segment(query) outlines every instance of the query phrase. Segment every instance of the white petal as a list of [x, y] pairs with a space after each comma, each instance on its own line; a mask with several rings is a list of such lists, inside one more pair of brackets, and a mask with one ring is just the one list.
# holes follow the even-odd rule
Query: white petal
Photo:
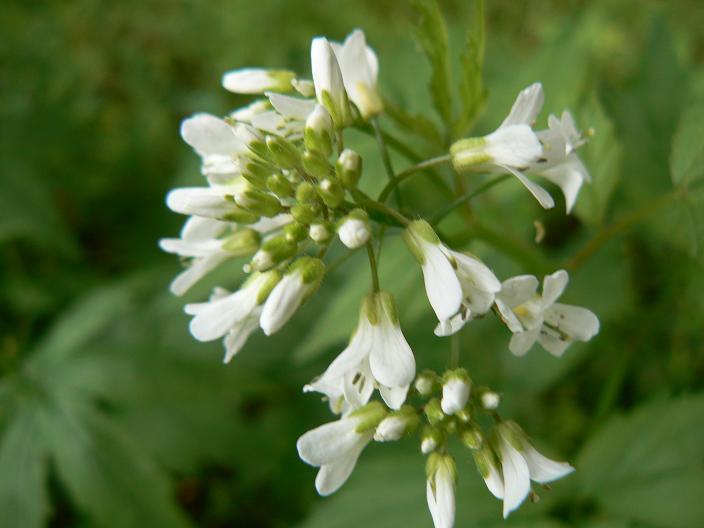
[[222, 252], [222, 241], [216, 239], [212, 239], [196, 241], [188, 241], [178, 238], [165, 238], [159, 240], [159, 246], [163, 251], [185, 257], [205, 257]]
[[438, 245], [421, 241], [424, 261], [422, 268], [427, 297], [439, 321], [448, 320], [457, 313], [460, 307], [463, 295], [461, 285], [450, 262]]
[[497, 297], [501, 299], [509, 308], [513, 308], [524, 303], [536, 294], [539, 285], [539, 281], [535, 276], [529, 275], [520, 275], [508, 279], [502, 283], [501, 290]]
[[346, 110], [342, 108], [346, 102], [346, 93], [344, 87], [343, 79], [337, 59], [327, 39], [321, 37], [313, 39], [311, 47], [311, 62], [312, 74], [316, 93], [316, 97], [319, 103], [325, 105], [323, 98], [323, 91], [328, 91], [335, 109], [327, 108], [333, 117], [340, 117]]
[[495, 497], [499, 499], [503, 499], [505, 491], [503, 479], [497, 468], [493, 464], [489, 466], [489, 473], [484, 479], [485, 482], [488, 489]]
[[515, 356], [522, 356], [526, 354], [534, 344], [538, 337], [541, 328], [534, 328], [536, 329], [514, 333], [509, 344], [509, 349]]
[[228, 192], [235, 192], [235, 188], [230, 191], [226, 188], [200, 187], [191, 187], [187, 188], [177, 188], [170, 191], [167, 196], [166, 201], [167, 206], [173, 211], [181, 214], [201, 216], [218, 219], [225, 216], [232, 211], [234, 205], [225, 198]]
[[409, 388], [409, 385], [394, 387], [387, 387], [382, 384], [379, 388], [379, 393], [384, 401], [390, 409], [398, 410], [402, 406], [406, 399]]
[[249, 287], [240, 290], [226, 297], [210, 303], [208, 307], [201, 310], [192, 320], [189, 326], [191, 333], [197, 340], [204, 341], [214, 340], [227, 334], [234, 325], [249, 315], [256, 305], [256, 300], [258, 289]]
[[326, 496], [331, 494], [338, 490], [346, 481], [349, 477], [355, 466], [359, 456], [369, 440], [362, 437], [356, 446], [342, 457], [331, 463], [323, 465], [319, 471], [315, 481], [316, 489], [321, 496]]
[[544, 349], [554, 356], [561, 357], [569, 346], [574, 341], [571, 339], [565, 339], [544, 327], [537, 340]]
[[373, 327], [370, 361], [370, 367], [375, 379], [381, 384], [390, 387], [399, 387], [409, 385], [415, 376], [415, 361], [413, 353], [404, 336], [399, 326], [381, 318], [378, 324]]
[[500, 441], [500, 452], [502, 467], [504, 486], [504, 493], [503, 516], [505, 518], [513, 511], [519, 507], [530, 491], [530, 478], [529, 469], [527, 464], [521, 453], [512, 446], [503, 438]]
[[241, 143], [236, 137], [232, 128], [225, 121], [210, 114], [201, 113], [184, 120], [181, 125], [180, 133], [185, 142], [195, 149], [200, 155], [212, 154], [229, 155], [234, 153], [241, 149]]
[[344, 418], [336, 421], [324, 424], [307, 432], [299, 438], [296, 445], [300, 458], [308, 464], [319, 467], [333, 462], [338, 459], [343, 457], [357, 446], [360, 440], [360, 435], [355, 431], [357, 424], [356, 419]]
[[545, 312], [545, 321], [556, 327], [573, 339], [581, 341], [587, 341], [599, 332], [599, 321], [595, 314], [588, 309], [571, 305], [556, 303]]
[[452, 415], [465, 407], [469, 397], [470, 387], [467, 382], [459, 379], [452, 379], [445, 383], [442, 388], [442, 392], [441, 407], [444, 413], [448, 415]]
[[503, 321], [508, 327], [510, 331], [514, 333], [523, 331], [524, 327], [516, 315], [509, 306], [503, 299], [497, 297], [495, 300], [495, 305], [497, 308], [500, 316]]
[[302, 282], [299, 274], [296, 273], [284, 276], [282, 280], [276, 285], [265, 302], [264, 307], [260, 321], [260, 325], [262, 329], [267, 336], [271, 335], [280, 329], [293, 315], [301, 304], [306, 293], [306, 289]]
[[544, 101], [544, 96], [541, 83], [535, 83], [521, 91], [513, 105], [509, 114], [501, 125], [502, 127], [511, 125], [520, 124], [532, 125], [535, 121]]
[[316, 100], [305, 99], [273, 93], [267, 93], [266, 95], [277, 112], [283, 116], [300, 120], [305, 121], [310, 113], [316, 108]]
[[454, 526], [455, 514], [455, 505], [454, 486], [450, 478], [440, 477], [443, 472], [437, 471], [435, 481], [435, 493], [429, 480], [426, 485], [426, 494], [429, 510], [433, 519], [435, 528], [451, 528]]
[[569, 274], [564, 270], [559, 270], [544, 277], [543, 284], [542, 300], [543, 308], [546, 309], [549, 307], [561, 296], [565, 289], [569, 280]]
[[252, 311], [249, 316], [246, 317], [233, 327], [229, 334], [225, 337], [224, 342], [226, 353], [223, 362], [228, 364], [234, 355], [236, 355], [244, 346], [250, 335], [259, 328], [259, 318], [261, 311], [261, 307], [257, 306]]
[[464, 327], [464, 326], [470, 319], [469, 317], [464, 315], [460, 312], [448, 320], [440, 321], [437, 325], [434, 331], [434, 334], [439, 337], [446, 337], [454, 334]]
[[260, 68], [242, 68], [244, 69], [233, 70], [225, 73], [222, 79], [222, 86], [227, 90], [235, 93], [246, 94], [257, 94], [262, 93], [268, 90], [281, 90], [285, 91], [291, 88], [290, 82], [295, 77], [291, 72], [281, 71], [276, 71]]
[[576, 201], [580, 189], [584, 181], [589, 181], [589, 175], [586, 168], [576, 154], [571, 154], [564, 162], [541, 171], [539, 171], [539, 175], [554, 183], [560, 187], [565, 198], [567, 215], [570, 213]]
[[532, 480], [541, 484], [551, 482], [573, 472], [574, 468], [570, 465], [563, 462], [559, 462], [549, 459], [541, 454], [532, 446], [527, 441], [524, 445], [523, 456], [529, 468], [530, 476]]
[[263, 217], [255, 223], [248, 226], [250, 228], [262, 233], [266, 233], [284, 226], [294, 220], [290, 214], [280, 214], [271, 218]]
[[457, 273], [461, 282], [468, 282], [474, 288], [489, 292], [497, 292], [501, 290], [502, 286], [495, 274], [483, 263], [479, 260], [463, 253], [452, 251], [450, 252], [458, 266]]
[[351, 409], [355, 409], [367, 404], [375, 388], [374, 380], [366, 361], [361, 366], [359, 370], [352, 370], [345, 374], [342, 380], [345, 400], [349, 403]]
[[181, 231], [180, 236], [184, 241], [202, 241], [216, 238], [222, 234], [227, 228], [229, 224], [215, 219], [203, 217], [191, 216], [184, 224]]
[[507, 165], [501, 165], [501, 167], [515, 176], [537, 200], [544, 209], [549, 209], [555, 206], [554, 200], [546, 190], [537, 184], [533, 182], [527, 177], [519, 171]]
[[508, 166], [518, 168], [527, 168], [542, 156], [543, 150], [537, 135], [528, 125], [519, 124], [500, 128], [485, 137], [485, 150], [495, 164], [499, 166]]
[[170, 291], [175, 295], [179, 296], [185, 293], [196, 283], [207, 274], [229, 258], [228, 253], [217, 253], [209, 256], [195, 259], [188, 268], [178, 275], [172, 282], [170, 286]]

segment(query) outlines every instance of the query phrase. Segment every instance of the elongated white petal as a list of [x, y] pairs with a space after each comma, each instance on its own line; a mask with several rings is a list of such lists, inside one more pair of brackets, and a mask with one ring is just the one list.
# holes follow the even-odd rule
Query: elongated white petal
[[514, 175], [538, 201], [543, 208], [549, 209], [555, 206], [554, 200], [550, 194], [542, 187], [532, 181], [521, 172], [507, 165], [502, 165], [502, 168]]
[[253, 285], [240, 290], [224, 298], [211, 302], [208, 307], [201, 310], [192, 320], [189, 327], [192, 335], [198, 340], [203, 341], [213, 340], [223, 336], [228, 333], [234, 324], [242, 320], [251, 313], [257, 303], [258, 286]]
[[489, 292], [497, 292], [501, 290], [502, 286], [500, 282], [493, 272], [483, 263], [479, 260], [463, 253], [452, 251], [450, 252], [457, 264], [457, 273], [462, 283], [467, 282], [474, 288]]
[[343, 457], [357, 446], [361, 436], [355, 431], [357, 424], [356, 420], [348, 418], [343, 418], [336, 421], [324, 424], [307, 432], [298, 439], [297, 444], [298, 454], [303, 461], [311, 465], [319, 467], [333, 462]]
[[249, 315], [238, 323], [234, 325], [224, 340], [224, 345], [226, 351], [223, 362], [228, 364], [234, 356], [243, 348], [250, 335], [259, 328], [259, 317], [261, 313], [261, 306], [256, 306]]
[[[178, 213], [218, 219], [226, 216], [233, 208], [233, 203], [225, 199], [229, 188], [197, 187], [191, 187], [187, 188], [176, 188], [169, 192], [166, 199], [167, 206], [173, 211]], [[236, 192], [233, 188], [231, 192]]]
[[345, 455], [331, 463], [323, 465], [319, 471], [315, 483], [316, 489], [321, 496], [326, 496], [335, 492], [344, 484], [351, 474], [355, 466], [359, 456], [369, 440], [368, 437], [361, 437], [356, 445], [349, 451]]
[[377, 92], [376, 81], [376, 76], [378, 69], [378, 61], [375, 54], [366, 44], [364, 33], [360, 30], [355, 30], [346, 39], [343, 45], [335, 45], [331, 43], [339, 63], [347, 93], [365, 118], [382, 111], [382, 104]]
[[328, 110], [336, 126], [340, 127], [346, 125], [350, 120], [349, 104], [340, 68], [336, 56], [326, 38], [320, 37], [313, 39], [311, 47], [311, 66], [317, 101]]
[[217, 253], [222, 252], [222, 241], [215, 239], [211, 239], [195, 241], [188, 241], [178, 238], [166, 238], [159, 240], [159, 246], [163, 251], [185, 257], [205, 257]]
[[382, 384], [379, 388], [379, 392], [386, 405], [392, 409], [397, 410], [401, 407], [406, 400], [409, 387], [409, 385], [394, 387], [387, 387]]
[[566, 210], [567, 214], [570, 213], [576, 201], [580, 189], [584, 181], [589, 181], [589, 174], [586, 168], [576, 154], [571, 154], [565, 161], [554, 166], [538, 172], [538, 174], [559, 186], [565, 198]]
[[564, 270], [559, 270], [544, 277], [543, 285], [542, 300], [543, 308], [545, 309], [549, 307], [561, 296], [565, 289], [569, 280], [569, 274]]
[[309, 115], [316, 107], [316, 101], [309, 99], [303, 99], [295, 97], [273, 93], [266, 93], [269, 100], [278, 113], [286, 117], [295, 119], [305, 121]]
[[222, 86], [227, 90], [235, 93], [246, 94], [259, 94], [269, 90], [282, 91], [290, 91], [292, 87], [291, 83], [295, 76], [292, 72], [281, 70], [272, 70], [260, 68], [245, 68], [231, 71], [225, 73], [222, 79]]
[[375, 379], [381, 384], [390, 387], [408, 386], [415, 376], [415, 361], [413, 353], [398, 325], [383, 319], [373, 328], [372, 347], [370, 355], [370, 367]]
[[440, 321], [435, 327], [434, 334], [439, 337], [446, 337], [454, 334], [464, 327], [465, 324], [469, 321], [469, 317], [460, 312], [448, 320]]
[[484, 478], [485, 483], [488, 489], [495, 497], [499, 499], [503, 499], [505, 494], [503, 477], [497, 468], [493, 464], [488, 467], [488, 474]]
[[185, 142], [195, 149], [199, 154], [204, 155], [210, 154], [231, 155], [241, 150], [242, 144], [235, 135], [233, 129], [223, 120], [215, 116], [205, 113], [201, 113], [184, 120], [181, 125], [181, 135]]
[[204, 241], [216, 238], [222, 234], [228, 228], [228, 223], [211, 218], [192, 216], [183, 225], [180, 235], [181, 239], [188, 242], [200, 241]]
[[515, 356], [523, 356], [530, 350], [539, 336], [540, 328], [536, 328], [532, 330], [523, 331], [514, 333], [509, 344], [509, 349]]
[[530, 475], [528, 466], [525, 460], [519, 451], [509, 444], [503, 437], [500, 441], [500, 453], [504, 486], [503, 518], [507, 518], [510, 513], [519, 507], [530, 491]]
[[303, 283], [299, 274], [296, 273], [285, 276], [274, 288], [265, 302], [259, 325], [267, 336], [271, 335], [280, 329], [293, 315], [301, 304], [308, 290]]
[[573, 472], [574, 468], [569, 464], [552, 460], [544, 456], [540, 453], [531, 445], [527, 441], [524, 444], [523, 456], [527, 464], [530, 474], [530, 478], [534, 481], [542, 484], [554, 481], [567, 475]]
[[355, 409], [367, 404], [375, 388], [374, 380], [368, 365], [368, 361], [364, 361], [358, 370], [352, 370], [345, 374], [343, 381], [343, 387], [344, 397], [351, 409]]
[[426, 494], [428, 506], [435, 528], [451, 528], [454, 526], [455, 514], [455, 505], [454, 486], [451, 480], [439, 477], [441, 472], [438, 472], [435, 481], [435, 490], [433, 491], [432, 484], [428, 481], [426, 485]]
[[513, 308], [524, 303], [536, 294], [539, 284], [538, 279], [532, 275], [520, 275], [508, 279], [502, 283], [501, 291], [499, 295], [501, 299], [509, 308]]
[[490, 156], [493, 163], [499, 166], [508, 166], [518, 168], [527, 168], [542, 156], [542, 147], [537, 136], [530, 126], [522, 124], [517, 124], [500, 128], [485, 137], [485, 153]]
[[541, 83], [538, 82], [531, 85], [521, 91], [518, 95], [513, 105], [509, 114], [500, 126], [502, 127], [519, 124], [532, 125], [535, 121], [542, 107], [544, 100], [544, 95]]
[[544, 349], [554, 356], [561, 357], [569, 346], [574, 341], [569, 338], [565, 338], [547, 329], [543, 328], [538, 337], [538, 341]]
[[178, 275], [172, 282], [170, 286], [170, 291], [175, 295], [179, 296], [184, 294], [196, 283], [207, 274], [231, 257], [226, 253], [214, 253], [212, 255], [195, 259], [188, 268]]
[[599, 332], [599, 321], [595, 314], [588, 309], [571, 305], [556, 303], [545, 312], [545, 320], [551, 325], [556, 327], [573, 339], [581, 341], [587, 341]]
[[461, 285], [450, 262], [438, 245], [424, 242], [422, 248], [425, 259], [422, 268], [427, 296], [432, 307], [439, 321], [447, 320], [457, 313], [460, 307], [462, 299], [462, 290]]

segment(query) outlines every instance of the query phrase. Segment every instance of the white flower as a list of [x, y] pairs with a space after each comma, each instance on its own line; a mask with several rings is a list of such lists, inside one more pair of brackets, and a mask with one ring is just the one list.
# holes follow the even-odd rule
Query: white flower
[[230, 294], [223, 290], [219, 289], [209, 302], [185, 305], [185, 312], [194, 316], [190, 324], [190, 332], [198, 341], [211, 341], [225, 336], [226, 355], [224, 360], [226, 364], [243, 347], [249, 335], [259, 327], [259, 320], [262, 310], [262, 305], [271, 290], [280, 279], [280, 274], [277, 270], [264, 273], [253, 273], [239, 290]]
[[215, 116], [205, 113], [199, 113], [182, 121], [180, 131], [183, 140], [188, 144], [201, 156], [212, 154], [221, 155], [231, 155], [242, 150], [242, 142], [236, 135], [233, 127], [223, 120]]
[[433, 453], [429, 456], [426, 471], [428, 477], [426, 485], [426, 494], [428, 506], [434, 523], [435, 528], [453, 528], [455, 519], [455, 495], [456, 469], [455, 463], [451, 456]]
[[264, 305], [260, 320], [260, 326], [266, 335], [271, 335], [277, 331], [288, 321], [303, 302], [317, 289], [324, 275], [325, 267], [321, 260], [309, 257], [301, 257], [290, 266], [286, 274], [271, 292]]
[[232, 112], [228, 116], [230, 120], [231, 120], [252, 125], [252, 119], [257, 115], [271, 110], [272, 106], [267, 99], [257, 99], [251, 103]]
[[317, 101], [328, 110], [337, 128], [342, 128], [350, 124], [353, 118], [338, 61], [328, 40], [323, 37], [318, 37], [312, 40], [311, 51], [311, 67]]
[[384, 418], [377, 427], [374, 433], [374, 440], [378, 442], [395, 441], [414, 431], [420, 422], [417, 412], [414, 407], [405, 404], [401, 409], [393, 412]]
[[425, 220], [418, 220], [410, 223], [403, 235], [409, 249], [421, 265], [428, 299], [440, 323], [435, 331], [436, 335], [449, 335], [456, 332], [469, 320], [485, 313], [491, 308], [495, 295], [500, 289], [500, 283], [490, 269], [474, 257], [451, 250], [442, 244], [430, 225]]
[[568, 282], [568, 275], [566, 271], [560, 270], [544, 278], [542, 295], [537, 295], [538, 281], [535, 277], [528, 275], [514, 277], [502, 283], [502, 290], [496, 297], [496, 306], [503, 320], [514, 334], [509, 345], [510, 350], [517, 355], [523, 355], [532, 347], [536, 340], [549, 352], [559, 357], [573, 341], [587, 341], [599, 332], [599, 321], [592, 312], [584, 308], [555, 302], [563, 292]]
[[463, 368], [455, 371], [451, 372], [446, 376], [446, 380], [442, 387], [442, 392], [441, 407], [443, 412], [447, 415], [453, 415], [464, 408], [468, 401], [470, 390], [470, 380]]
[[347, 348], [335, 359], [324, 373], [303, 390], [313, 390], [326, 394], [332, 401], [340, 396], [344, 396], [345, 402], [353, 407], [366, 404], [376, 386], [387, 405], [393, 409], [399, 409], [405, 400], [409, 386], [415, 375], [415, 360], [411, 349], [401, 331], [392, 297], [386, 292], [379, 292], [366, 297], [363, 302], [357, 327]]
[[363, 118], [367, 119], [382, 112], [383, 106], [377, 87], [378, 65], [377, 56], [371, 48], [367, 46], [364, 33], [360, 30], [356, 30], [349, 34], [343, 44], [332, 42], [330, 43], [338, 60], [347, 93], [349, 97], [359, 110]]
[[496, 427], [495, 449], [501, 464], [501, 481], [494, 472], [484, 479], [491, 492], [498, 498], [504, 498], [503, 513], [504, 518], [520, 506], [530, 491], [530, 480], [543, 484], [548, 483], [563, 477], [573, 472], [574, 468], [567, 463], [554, 461], [542, 455], [535, 449], [519, 426], [512, 422], [504, 422]]
[[457, 171], [508, 172], [516, 176], [519, 180], [539, 202], [546, 209], [554, 206], [554, 201], [547, 191], [527, 178], [523, 173], [539, 160], [544, 152], [538, 137], [531, 127], [542, 105], [543, 97], [542, 87], [538, 82], [520, 92], [508, 116], [497, 130], [484, 137], [463, 139], [456, 142], [450, 148], [453, 164]]
[[371, 233], [367, 213], [360, 209], [355, 209], [348, 214], [341, 222], [338, 228], [338, 235], [342, 243], [347, 247], [351, 249], [356, 249], [366, 244], [370, 237]]
[[305, 462], [320, 469], [316, 478], [315, 485], [319, 494], [325, 496], [334, 493], [345, 483], [355, 466], [358, 458], [365, 446], [371, 441], [375, 428], [387, 412], [379, 402], [373, 402], [354, 411], [334, 422], [328, 423], [309, 431], [300, 437], [297, 442], [297, 448], [300, 458]]
[[235, 194], [246, 188], [247, 182], [239, 179], [236, 184], [227, 186], [193, 187], [176, 188], [169, 192], [166, 199], [166, 204], [172, 211], [182, 214], [204, 217], [221, 220], [226, 220], [239, 209], [232, 199]]
[[293, 90], [292, 81], [296, 78], [293, 72], [285, 70], [273, 70], [258, 68], [242, 68], [244, 69], [233, 70], [225, 73], [222, 79], [222, 86], [227, 90], [235, 93], [246, 94], [256, 94], [263, 93], [270, 90], [286, 92]]

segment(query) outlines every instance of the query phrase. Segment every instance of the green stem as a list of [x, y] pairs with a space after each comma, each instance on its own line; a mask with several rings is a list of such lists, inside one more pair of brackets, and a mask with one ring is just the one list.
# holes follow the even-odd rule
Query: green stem
[[400, 225], [405, 226], [409, 224], [410, 220], [396, 210], [386, 205], [371, 198], [363, 192], [358, 190], [351, 191], [352, 195], [359, 204], [376, 210], [394, 219]]
[[[383, 134], [377, 117], [373, 117], [371, 121], [374, 131], [376, 139], [380, 152], [385, 170], [390, 181], [394, 181], [395, 175], [391, 160], [388, 152]], [[400, 191], [396, 188], [394, 188], [394, 195], [396, 203], [399, 207], [402, 207]]]
[[371, 240], [366, 243], [367, 252], [369, 260], [372, 280], [373, 292], [379, 292], [380, 288], [377, 265]]
[[473, 190], [461, 196], [450, 203], [447, 206], [430, 217], [429, 222], [433, 225], [437, 224], [455, 209], [468, 201], [481, 194], [498, 184], [510, 178], [509, 174], [503, 174], [490, 179], [486, 181]]
[[378, 200], [383, 203], [392, 191], [396, 192], [398, 185], [407, 178], [415, 174], [435, 166], [443, 164], [451, 160], [451, 155], [442, 155], [419, 162], [418, 164], [405, 170], [394, 176], [384, 188], [378, 196]]
[[680, 197], [681, 191], [677, 190], [662, 196], [661, 196], [626, 214], [611, 224], [600, 229], [591, 240], [590, 240], [566, 263], [565, 267], [570, 270], [578, 269], [582, 265], [598, 250], [611, 239], [635, 224], [645, 219]]
[[460, 344], [459, 333], [456, 333], [450, 336], [450, 349], [449, 364], [449, 368], [453, 369], [459, 367], [460, 353]]

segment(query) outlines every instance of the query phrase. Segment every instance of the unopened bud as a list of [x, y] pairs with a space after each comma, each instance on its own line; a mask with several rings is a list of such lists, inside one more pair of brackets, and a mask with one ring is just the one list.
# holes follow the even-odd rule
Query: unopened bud
[[244, 209], [261, 216], [272, 217], [281, 212], [281, 204], [275, 196], [258, 190], [252, 187], [250, 187], [240, 192], [237, 192], [234, 197], [237, 204]]
[[255, 253], [249, 265], [250, 269], [256, 271], [264, 271], [285, 260], [294, 256], [297, 251], [297, 243], [290, 240], [284, 235], [280, 235], [271, 238], [263, 243], [261, 248]]
[[338, 229], [338, 236], [344, 245], [351, 249], [356, 249], [366, 244], [370, 237], [370, 228], [367, 213], [361, 209], [355, 209], [349, 213], [346, 217], [341, 220]]
[[329, 113], [324, 106], [318, 104], [308, 117], [305, 124], [304, 137], [304, 142], [307, 150], [316, 151], [326, 157], [330, 156], [333, 149], [334, 127], [332, 119]]
[[409, 405], [404, 405], [399, 410], [392, 413], [387, 416], [379, 423], [374, 434], [374, 440], [379, 442], [392, 441], [398, 440], [404, 436], [412, 433], [417, 427], [419, 423], [419, 418], [414, 408]]
[[481, 396], [481, 403], [483, 408], [487, 410], [493, 410], [497, 409], [500, 403], [500, 395], [492, 391], [486, 391]]
[[269, 176], [266, 180], [266, 188], [280, 198], [291, 198], [294, 194], [293, 186], [287, 178], [280, 173], [276, 173]]
[[344, 186], [350, 189], [355, 189], [362, 173], [362, 157], [356, 152], [346, 148], [340, 155], [336, 164], [336, 168], [337, 176]]
[[344, 198], [345, 192], [338, 180], [330, 178], [324, 178], [318, 186], [319, 193], [325, 205], [331, 208], [337, 208], [342, 202]]
[[291, 213], [294, 219], [305, 224], [311, 224], [318, 220], [322, 209], [318, 203], [300, 203], [295, 205], [291, 209]]
[[315, 96], [315, 86], [313, 82], [308, 80], [295, 79], [291, 81], [291, 84], [297, 92], [301, 95], [306, 98]]
[[325, 156], [316, 150], [306, 150], [303, 155], [302, 160], [305, 171], [317, 179], [323, 179], [329, 176], [332, 170], [332, 168], [329, 162]]
[[474, 426], [470, 425], [462, 427], [459, 434], [460, 440], [465, 446], [473, 450], [481, 449], [484, 441], [482, 433]]
[[267, 179], [276, 169], [270, 164], [252, 156], [243, 155], [239, 157], [240, 167], [242, 176], [249, 182], [256, 187], [261, 189], [265, 189]]
[[470, 387], [470, 381], [469, 377], [464, 369], [455, 369], [457, 370], [447, 372], [444, 376], [444, 381], [443, 385], [441, 407], [445, 414], [452, 415], [463, 409], [467, 403], [469, 397]]
[[445, 440], [445, 435], [440, 429], [433, 427], [425, 426], [421, 435], [421, 452], [426, 455], [436, 450]]
[[304, 224], [295, 221], [291, 223], [286, 225], [283, 229], [284, 234], [288, 240], [295, 242], [299, 242], [306, 238], [308, 231], [308, 227]]
[[445, 415], [442, 410], [440, 402], [437, 398], [433, 398], [424, 406], [424, 411], [429, 423], [433, 425], [439, 424], [441, 422], [445, 419]]
[[256, 231], [252, 229], [242, 229], [237, 231], [227, 238], [223, 244], [223, 249], [231, 253], [235, 256], [243, 256], [252, 254], [259, 248], [260, 240], [260, 234]]
[[304, 204], [309, 203], [314, 203], [318, 202], [318, 194], [316, 189], [314, 185], [309, 182], [304, 181], [299, 184], [296, 189], [295, 197], [297, 202]]
[[328, 223], [317, 223], [310, 226], [308, 234], [311, 239], [315, 242], [319, 244], [325, 244], [332, 238], [333, 232]]
[[418, 375], [414, 385], [417, 392], [422, 396], [428, 397], [441, 387], [440, 386], [437, 374], [434, 372], [429, 370], [425, 370]]
[[266, 144], [271, 156], [271, 159], [280, 167], [286, 169], [290, 169], [299, 165], [301, 160], [299, 151], [297, 149], [291, 142], [279, 136], [267, 135], [266, 138]]
[[375, 429], [386, 416], [388, 412], [382, 403], [378, 401], [372, 401], [349, 414], [349, 417], [357, 419], [357, 425], [356, 432], [361, 434]]

